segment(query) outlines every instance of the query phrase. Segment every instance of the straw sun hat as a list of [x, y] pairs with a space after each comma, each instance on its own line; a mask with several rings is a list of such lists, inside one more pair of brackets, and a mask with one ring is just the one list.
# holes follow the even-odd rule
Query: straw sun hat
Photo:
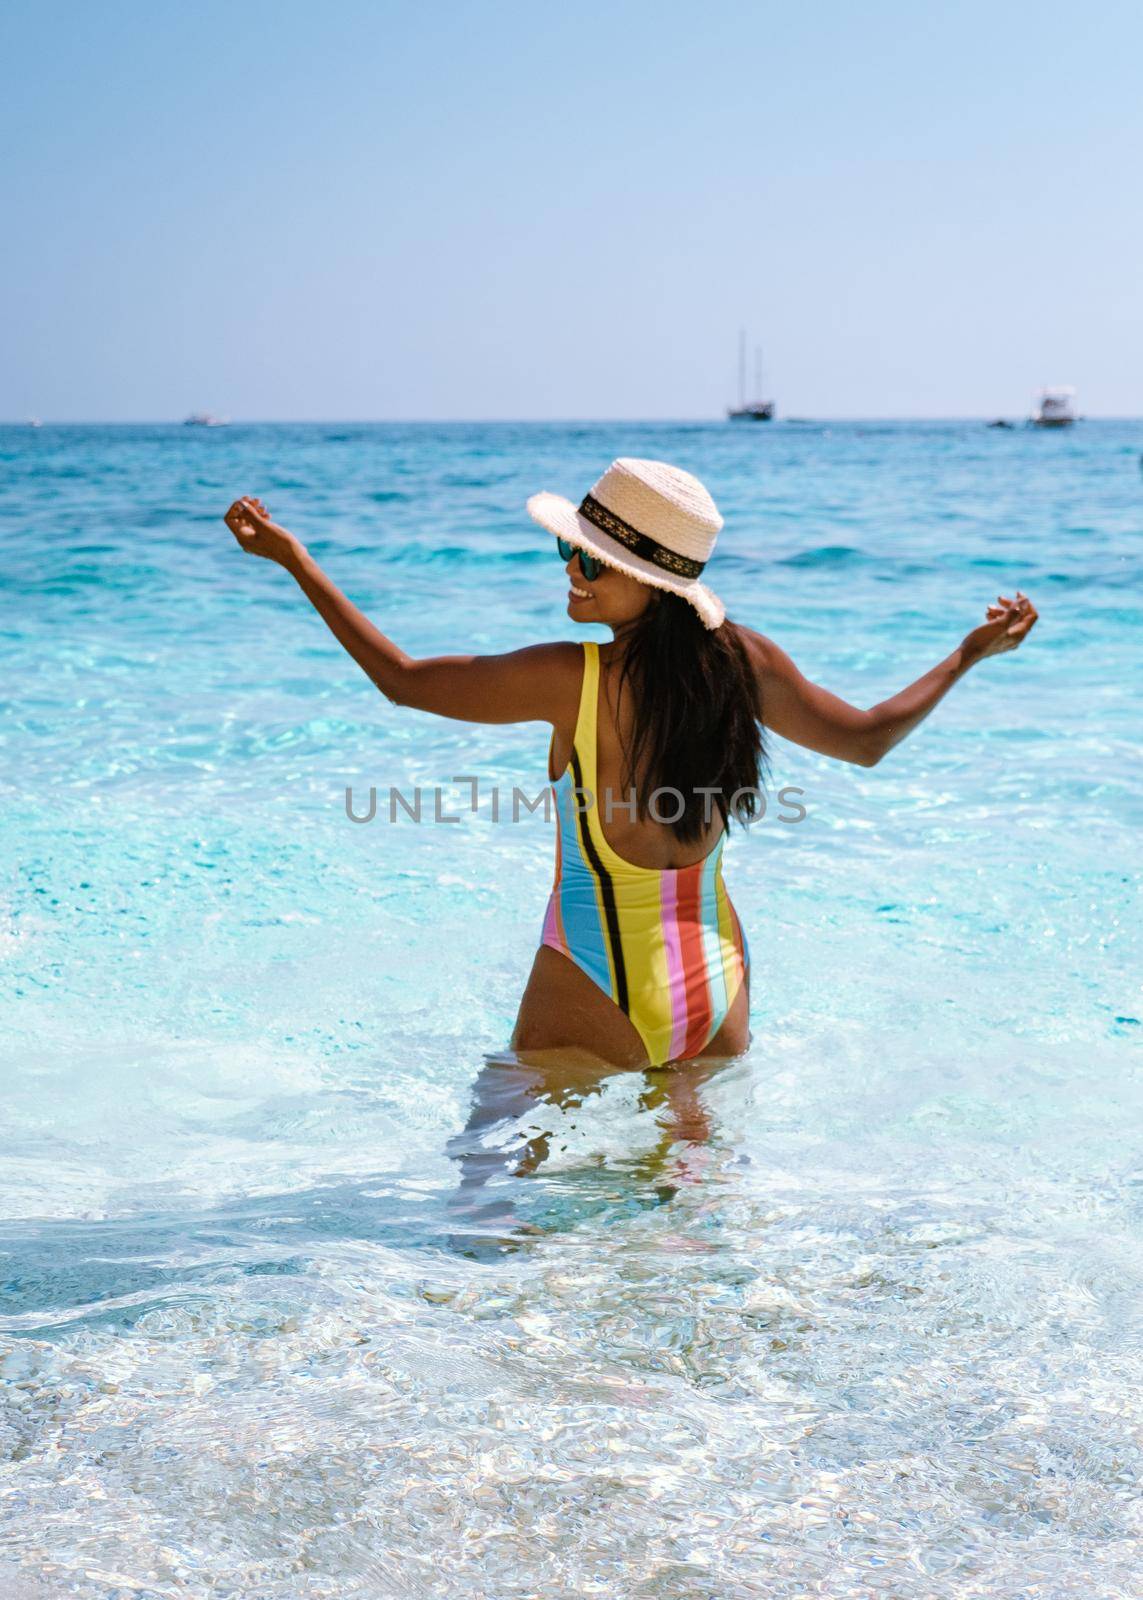
[[721, 600], [698, 580], [724, 521], [709, 493], [698, 479], [681, 469], [662, 462], [619, 457], [595, 483], [578, 508], [570, 500], [546, 491], [529, 497], [526, 508], [535, 521], [611, 567], [653, 587], [677, 593], [693, 605], [707, 629], [719, 628], [726, 614]]

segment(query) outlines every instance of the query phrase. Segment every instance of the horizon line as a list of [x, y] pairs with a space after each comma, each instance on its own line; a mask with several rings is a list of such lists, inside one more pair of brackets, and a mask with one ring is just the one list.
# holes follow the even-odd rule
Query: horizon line
[[[494, 426], [498, 425], [529, 426], [701, 425], [730, 422], [726, 415], [702, 416], [554, 417], [305, 417], [292, 418], [222, 417], [214, 426]], [[1031, 421], [1030, 414], [980, 413], [888, 415], [821, 414], [814, 416], [777, 416], [770, 423], [816, 424], [821, 423], [886, 423]], [[125, 417], [98, 419], [75, 417], [43, 417], [33, 416], [0, 418], [0, 427], [26, 429], [37, 426], [100, 427], [190, 426], [184, 417], [135, 418]], [[1084, 412], [1075, 421], [1143, 422], [1143, 414]], [[761, 431], [759, 426], [741, 431]]]

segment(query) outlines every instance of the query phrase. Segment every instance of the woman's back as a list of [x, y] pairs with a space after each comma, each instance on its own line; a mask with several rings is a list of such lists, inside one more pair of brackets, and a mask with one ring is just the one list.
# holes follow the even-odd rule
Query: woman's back
[[[631, 746], [636, 720], [636, 705], [629, 687], [620, 694], [622, 648], [618, 642], [585, 647], [577, 716], [583, 729], [583, 698], [598, 677], [594, 713], [595, 751], [579, 750], [581, 764], [593, 761], [598, 792], [593, 794], [594, 807], [605, 841], [618, 858], [641, 869], [661, 870], [687, 867], [702, 861], [716, 848], [726, 829], [713, 795], [708, 804], [710, 820], [699, 839], [681, 842], [670, 824], [681, 803], [669, 787], [653, 800], [650, 815], [637, 816], [631, 789], [626, 752]], [[556, 783], [571, 761], [575, 725], [556, 727], [551, 740], [549, 778]], [[595, 651], [597, 672], [590, 658]], [[653, 788], [645, 799], [652, 801]]]

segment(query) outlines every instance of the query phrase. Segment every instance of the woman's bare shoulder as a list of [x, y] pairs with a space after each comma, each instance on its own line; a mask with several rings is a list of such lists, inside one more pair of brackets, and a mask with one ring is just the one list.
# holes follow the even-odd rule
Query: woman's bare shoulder
[[780, 669], [789, 659], [774, 640], [745, 624], [728, 620], [727, 626], [732, 627], [757, 676], [769, 674]]
[[574, 723], [577, 714], [583, 678], [585, 652], [582, 644], [574, 640], [556, 640], [524, 647], [519, 653], [521, 658], [526, 658], [529, 671], [544, 681], [550, 702], [549, 720], [561, 723], [570, 719]]
[[554, 641], [520, 647], [501, 654], [461, 654], [409, 660], [402, 676], [399, 693], [391, 696], [397, 703], [461, 720], [489, 723], [505, 723], [540, 720], [559, 722], [566, 720], [569, 706], [578, 703], [581, 674], [582, 649], [571, 641]]

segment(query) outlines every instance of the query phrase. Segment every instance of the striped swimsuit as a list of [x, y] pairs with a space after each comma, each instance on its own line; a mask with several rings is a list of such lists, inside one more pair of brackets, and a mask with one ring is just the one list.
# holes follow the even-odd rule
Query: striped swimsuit
[[721, 859], [726, 832], [706, 858], [688, 867], [661, 870], [638, 867], [617, 855], [603, 836], [604, 799], [597, 785], [598, 644], [584, 642], [584, 672], [571, 760], [553, 786], [558, 820], [554, 884], [545, 915], [541, 943], [566, 954], [625, 1012], [643, 1040], [652, 1066], [700, 1055], [720, 1028], [749, 969], [749, 947], [723, 882]]

